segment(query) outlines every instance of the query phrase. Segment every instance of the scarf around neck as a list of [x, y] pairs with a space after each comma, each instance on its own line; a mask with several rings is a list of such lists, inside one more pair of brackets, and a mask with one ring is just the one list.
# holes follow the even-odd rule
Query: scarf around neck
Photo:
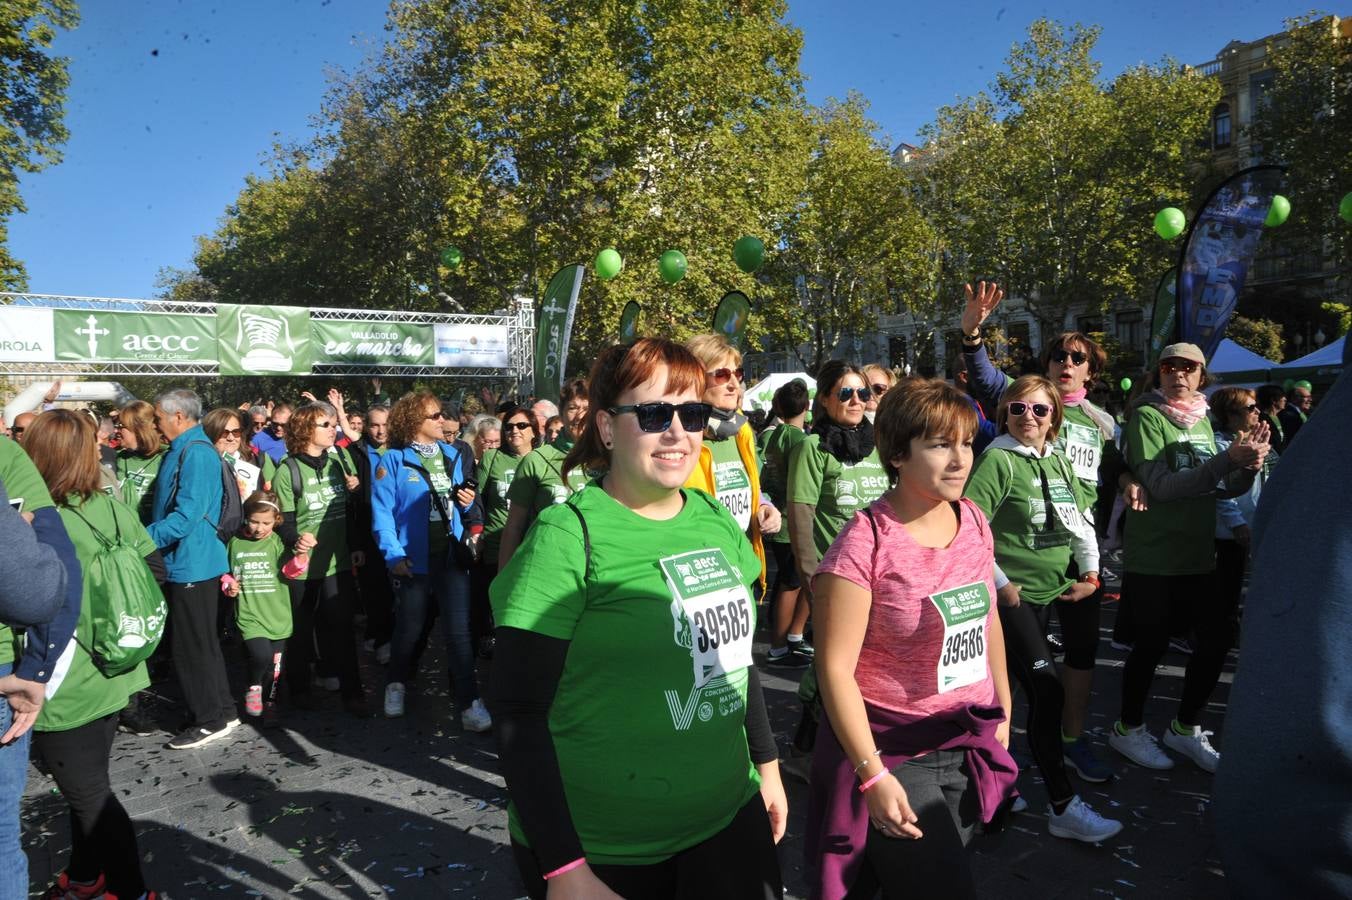
[[409, 446], [417, 452], [421, 458], [430, 458], [435, 456], [438, 451], [438, 446], [436, 442], [426, 443], [412, 441]]
[[1208, 408], [1207, 398], [1200, 392], [1194, 392], [1191, 396], [1176, 400], [1167, 397], [1157, 389], [1150, 396], [1148, 403], [1180, 429], [1189, 430], [1206, 416]]
[[711, 410], [710, 419], [707, 428], [708, 435], [715, 440], [724, 440], [735, 436], [748, 419], [738, 410], [722, 410], [715, 408]]
[[872, 423], [864, 418], [857, 426], [851, 427], [842, 426], [830, 419], [823, 413], [814, 424], [813, 433], [819, 436], [819, 445], [822, 450], [843, 463], [854, 465], [868, 456], [874, 450], [874, 432]]

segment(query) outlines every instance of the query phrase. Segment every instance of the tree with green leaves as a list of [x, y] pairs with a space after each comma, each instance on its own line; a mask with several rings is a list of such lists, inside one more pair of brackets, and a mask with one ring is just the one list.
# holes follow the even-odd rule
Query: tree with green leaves
[[28, 277], [22, 262], [9, 254], [7, 220], [15, 213], [27, 210], [19, 191], [20, 174], [37, 172], [61, 160], [60, 146], [69, 138], [64, 121], [64, 104], [69, 83], [68, 60], [49, 52], [59, 29], [74, 29], [80, 20], [76, 0], [7, 0], [0, 9], [0, 206], [0, 286], [5, 290], [26, 290]]
[[1234, 315], [1227, 328], [1227, 337], [1240, 346], [1274, 362], [1280, 363], [1284, 360], [1282, 328], [1278, 323], [1265, 319], [1253, 319], [1240, 315]]
[[1093, 52], [1100, 29], [1039, 20], [1030, 25], [1026, 40], [1014, 46], [990, 91], [942, 110], [926, 130], [924, 175], [934, 182], [923, 194], [925, 212], [935, 224], [950, 284], [938, 286], [955, 297], [962, 281], [983, 277], [999, 280], [1011, 293], [1025, 297], [1042, 320], [1055, 327], [1071, 304], [1083, 300], [1100, 309], [1121, 298], [1146, 303], [1173, 250], [1152, 233], [1150, 220], [1160, 206], [1183, 203], [1200, 192], [1207, 166], [1205, 151], [1198, 144], [1219, 89], [1214, 81], [1169, 62], [1132, 67], [1105, 83]]

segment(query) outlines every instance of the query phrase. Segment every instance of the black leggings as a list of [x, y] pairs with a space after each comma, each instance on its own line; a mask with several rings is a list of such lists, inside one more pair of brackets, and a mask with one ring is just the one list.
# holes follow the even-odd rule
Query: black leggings
[[1191, 627], [1197, 640], [1187, 665], [1177, 720], [1186, 725], [1199, 725], [1199, 717], [1218, 681], [1227, 655], [1238, 637], [1238, 592], [1232, 584], [1237, 572], [1242, 579], [1243, 557], [1226, 548], [1217, 560], [1228, 569], [1221, 578], [1219, 573], [1165, 576], [1126, 572], [1122, 590], [1123, 611], [1129, 614], [1134, 641], [1123, 675], [1121, 722], [1131, 728], [1144, 723], [1144, 709], [1157, 665], [1166, 651], [1171, 633], [1185, 633]]
[[342, 696], [346, 698], [361, 697], [363, 693], [358, 664], [354, 618], [354, 598], [353, 581], [350, 572], [341, 571], [328, 577], [288, 582], [293, 616], [293, 639], [285, 663], [285, 673], [290, 693], [294, 696], [310, 694], [311, 668], [317, 648], [327, 669], [339, 677]]
[[[757, 792], [736, 815], [727, 827], [702, 842], [658, 863], [646, 865], [618, 865], [598, 864], [590, 866], [598, 878], [622, 897], [646, 900], [775, 900], [783, 896], [782, 879], [770, 824], [761, 796]], [[538, 900], [546, 897], [546, 883], [532, 850], [513, 841], [513, 851], [529, 897]]]
[[106, 879], [107, 891], [119, 897], [137, 898], [146, 891], [133, 823], [111, 788], [109, 776], [110, 753], [118, 722], [117, 712], [72, 729], [34, 732], [32, 746], [34, 753], [43, 759], [70, 809], [72, 849], [66, 872], [72, 881], [94, 882], [102, 872]]
[[264, 702], [270, 702], [276, 699], [277, 680], [280, 676], [280, 667], [286, 645], [286, 640], [272, 640], [264, 637], [246, 639], [244, 643], [248, 656], [249, 686], [263, 686]]
[[1055, 804], [1067, 801], [1075, 795], [1065, 768], [1061, 727], [1065, 696], [1046, 638], [1051, 606], [1023, 602], [1017, 607], [999, 606], [999, 613], [1004, 635], [1008, 671], [1026, 693], [1028, 705], [1027, 733], [1031, 751], [1045, 782], [1050, 800]]
[[937, 897], [959, 900], [977, 897], [969, 855], [965, 850], [979, 818], [979, 796], [967, 769], [964, 751], [938, 751], [906, 762], [892, 771], [904, 788], [924, 838], [918, 840], [889, 838], [870, 825], [865, 845], [865, 863], [845, 900], [872, 900], [881, 888], [884, 900]]

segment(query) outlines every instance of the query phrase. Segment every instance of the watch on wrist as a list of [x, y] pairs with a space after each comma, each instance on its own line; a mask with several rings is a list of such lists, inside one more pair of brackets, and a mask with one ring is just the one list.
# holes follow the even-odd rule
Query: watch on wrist
[[1096, 589], [1101, 587], [1101, 582], [1097, 574], [1089, 573], [1080, 577], [1079, 581], [1093, 585]]

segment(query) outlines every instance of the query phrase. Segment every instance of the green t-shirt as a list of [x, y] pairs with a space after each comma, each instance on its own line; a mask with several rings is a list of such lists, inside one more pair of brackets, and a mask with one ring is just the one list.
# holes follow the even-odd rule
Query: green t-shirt
[[277, 465], [267, 453], [259, 453], [256, 458], [261, 469], [261, 478], [264, 485], [273, 485], [272, 489], [275, 491], [275, 487], [274, 483], [277, 469]]
[[496, 562], [500, 545], [501, 533], [507, 522], [510, 507], [509, 492], [516, 471], [523, 459], [497, 449], [487, 449], [477, 469], [477, 481], [485, 517], [483, 541], [484, 545], [483, 558], [491, 564]]
[[[55, 506], [43, 478], [30, 458], [18, 443], [7, 437], [0, 436], [0, 477], [3, 481], [9, 498], [22, 512], [30, 512]], [[9, 626], [0, 624], [0, 665], [14, 662], [21, 650], [19, 639]]]
[[555, 445], [545, 445], [524, 456], [517, 467], [507, 494], [509, 505], [524, 505], [528, 510], [528, 523], [533, 522], [540, 512], [549, 506], [564, 502], [568, 497], [584, 488], [587, 482], [587, 473], [579, 467], [569, 470], [566, 485], [561, 471], [567, 454]]
[[749, 528], [753, 514], [750, 475], [742, 458], [735, 439], [731, 438], [718, 440], [705, 437], [705, 445], [711, 449], [714, 495], [731, 514], [739, 526], [745, 531]]
[[[1127, 536], [1124, 566], [1126, 572], [1161, 575], [1204, 574], [1215, 570], [1215, 531], [1216, 501], [1213, 494], [1164, 502], [1151, 498], [1147, 511], [1127, 510]], [[1126, 429], [1127, 457], [1134, 465], [1146, 461], [1166, 462], [1171, 473], [1202, 466], [1216, 454], [1214, 434], [1206, 416], [1187, 430], [1181, 429], [1152, 407], [1142, 406], [1134, 410]]]
[[[564, 504], [547, 507], [490, 589], [496, 623], [570, 641], [564, 669], [548, 717], [572, 818], [589, 861], [604, 864], [648, 864], [660, 861], [721, 831], [759, 788], [745, 736], [747, 676], [756, 615], [748, 586], [759, 577], [760, 564], [747, 538], [723, 508], [702, 492], [683, 489], [684, 507], [667, 522], [642, 518], [593, 485]], [[591, 550], [587, 577], [581, 527], [575, 509], [585, 517]], [[514, 808], [508, 810], [513, 838], [526, 842]]]
[[272, 640], [283, 640], [291, 636], [293, 627], [289, 591], [281, 576], [280, 569], [285, 550], [280, 537], [275, 531], [263, 540], [253, 540], [240, 536], [232, 537], [228, 546], [230, 572], [239, 584], [240, 592], [237, 602], [236, 622], [243, 639], [265, 638]]
[[1084, 503], [1092, 504], [1097, 498], [1099, 470], [1106, 456], [1117, 452], [1113, 442], [1105, 442], [1102, 432], [1094, 421], [1078, 407], [1066, 406], [1064, 410], [1064, 419], [1056, 440], [1056, 449], [1067, 457], [1078, 482], [1077, 488]]
[[159, 450], [152, 456], [147, 458], [127, 450], [119, 450], [116, 457], [115, 472], [120, 488], [119, 499], [138, 513], [142, 524], [148, 525], [151, 519], [155, 480], [165, 453]]
[[[70, 665], [54, 694], [44, 704], [34, 727], [40, 731], [65, 731], [79, 726], [126, 707], [128, 696], [150, 685], [144, 662], [122, 675], [107, 677], [97, 669], [85, 648], [93, 646], [93, 629], [89, 585], [86, 579], [83, 588], [81, 609], [76, 630], [77, 644], [70, 651]], [[60, 515], [73, 544], [81, 566], [88, 566], [101, 547], [90, 526], [110, 540], [117, 534], [143, 558], [156, 550], [155, 544], [131, 508], [99, 491], [82, 503], [74, 495], [68, 500], [77, 510], [60, 507]]]
[[[798, 427], [782, 423], [762, 433], [762, 449], [763, 463], [760, 475], [762, 495], [770, 498], [772, 502], [786, 507], [789, 461], [793, 449], [806, 440], [807, 434]], [[769, 541], [788, 542], [788, 529], [786, 524], [779, 531], [766, 537]]]
[[283, 513], [295, 513], [297, 532], [314, 534], [317, 544], [310, 554], [310, 562], [303, 579], [318, 579], [336, 574], [340, 567], [346, 569], [350, 564], [350, 554], [347, 539], [347, 512], [348, 494], [344, 471], [353, 471], [350, 457], [338, 458], [346, 452], [340, 448], [327, 453], [322, 473], [300, 460], [295, 461], [303, 480], [299, 509], [292, 483], [291, 465], [286, 457], [277, 467], [271, 483]]
[[889, 487], [887, 475], [879, 459], [876, 448], [857, 464], [845, 465], [820, 449], [818, 434], [807, 435], [789, 454], [788, 491], [790, 503], [814, 504], [813, 537], [817, 552], [824, 556], [837, 535], [854, 513], [882, 495]]
[[1066, 575], [1072, 556], [1072, 534], [1066, 523], [1069, 516], [1082, 517], [1083, 506], [1070, 462], [1059, 451], [1040, 459], [992, 445], [976, 461], [964, 494], [983, 510], [991, 524], [996, 560], [1010, 580], [1020, 586], [1021, 599], [1040, 605], [1051, 603], [1073, 583]]
[[[453, 480], [447, 470], [446, 458], [438, 445], [438, 451], [430, 458], [420, 457], [420, 463], [427, 469], [431, 484], [431, 490], [441, 497], [443, 506], [448, 516], [453, 515], [452, 508], [453, 500], [452, 496]], [[429, 525], [428, 529], [429, 559], [445, 560], [450, 547], [449, 523], [442, 516], [435, 501], [429, 496]]]

